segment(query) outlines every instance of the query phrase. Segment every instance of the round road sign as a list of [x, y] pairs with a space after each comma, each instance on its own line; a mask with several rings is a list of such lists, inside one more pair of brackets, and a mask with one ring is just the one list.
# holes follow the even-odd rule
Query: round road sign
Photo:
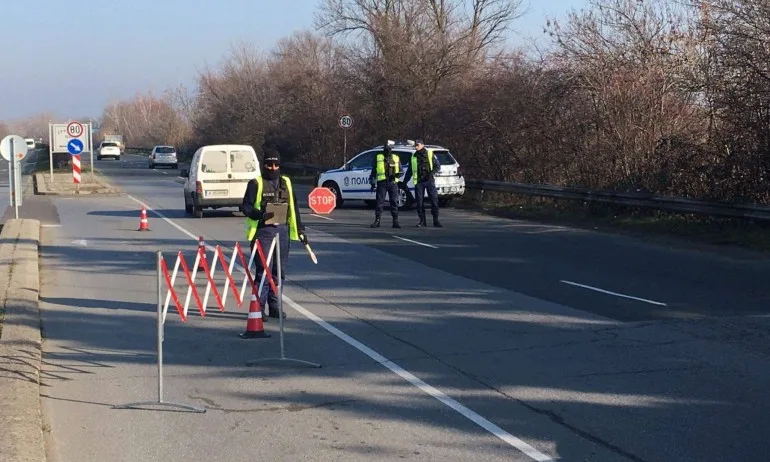
[[[25, 139], [16, 135], [8, 135], [0, 141], [0, 154], [5, 160], [10, 162], [14, 158], [17, 162], [23, 160], [27, 153], [28, 149]], [[13, 140], [13, 149], [11, 149], [11, 140]]]
[[330, 214], [336, 206], [336, 194], [329, 189], [324, 187], [317, 187], [309, 193], [308, 200], [309, 206], [313, 211], [315, 213], [321, 215]]
[[78, 138], [82, 136], [84, 132], [84, 126], [78, 122], [72, 122], [67, 125], [66, 131], [68, 136], [72, 138]]
[[339, 120], [339, 124], [340, 128], [344, 129], [348, 129], [352, 127], [353, 123], [353, 119], [351, 116], [347, 115], [343, 115]]

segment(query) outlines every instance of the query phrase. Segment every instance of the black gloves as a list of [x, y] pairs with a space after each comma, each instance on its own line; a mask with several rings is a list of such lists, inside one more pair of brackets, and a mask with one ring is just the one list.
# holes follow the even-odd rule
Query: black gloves
[[305, 235], [304, 231], [300, 231], [299, 234], [299, 238], [300, 242], [304, 245], [308, 245], [308, 240], [306, 234]]

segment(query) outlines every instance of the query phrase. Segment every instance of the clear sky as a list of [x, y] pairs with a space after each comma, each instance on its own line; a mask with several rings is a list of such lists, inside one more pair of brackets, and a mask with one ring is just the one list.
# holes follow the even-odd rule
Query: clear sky
[[[234, 42], [247, 41], [269, 50], [277, 40], [297, 30], [310, 28], [320, 0], [0, 0], [0, 120], [16, 119], [49, 111], [63, 117], [99, 116], [107, 102], [150, 90], [157, 93], [180, 84], [193, 85], [198, 71], [208, 65], [216, 66]], [[529, 12], [515, 23], [510, 39], [513, 44], [522, 44], [526, 36], [542, 37], [541, 31], [546, 16], [563, 18], [568, 10], [582, 7], [586, 0], [524, 0]]]

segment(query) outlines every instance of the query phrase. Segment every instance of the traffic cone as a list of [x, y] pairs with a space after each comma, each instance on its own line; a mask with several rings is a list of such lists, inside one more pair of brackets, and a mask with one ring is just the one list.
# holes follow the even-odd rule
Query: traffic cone
[[264, 331], [262, 312], [257, 300], [256, 289], [252, 286], [252, 292], [246, 329], [245, 333], [239, 334], [241, 338], [245, 339], [262, 338], [270, 337], [270, 335]]
[[139, 231], [150, 231], [149, 224], [148, 226], [148, 221], [146, 209], [144, 206], [142, 206], [140, 222], [140, 226], [138, 230]]
[[200, 255], [200, 261], [199, 259], [198, 269], [201, 270], [205, 269], [204, 264], [203, 264], [206, 258], [206, 250], [204, 244], [203, 237], [199, 235], [199, 242], [198, 251]]

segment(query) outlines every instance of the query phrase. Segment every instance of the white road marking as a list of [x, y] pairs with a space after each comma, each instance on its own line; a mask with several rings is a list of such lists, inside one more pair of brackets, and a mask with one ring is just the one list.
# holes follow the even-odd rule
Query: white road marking
[[631, 299], [651, 304], [661, 306], [667, 306], [666, 303], [659, 302], [637, 297], [632, 296], [609, 291], [595, 287], [577, 283], [570, 281], [565, 280], [561, 280], [560, 282], [571, 285], [607, 294], [629, 299]]
[[63, 225], [59, 224], [41, 224], [40, 226], [43, 228], [49, 228], [60, 227]]
[[333, 219], [328, 217], [316, 214], [311, 213], [310, 215], [315, 217], [325, 219], [325, 220], [334, 221]]
[[[284, 294], [283, 299], [295, 309], [327, 331], [371, 358], [419, 389], [483, 428], [496, 437], [525, 454], [532, 459], [539, 462], [554, 461], [551, 457], [539, 451], [524, 441], [512, 435], [501, 428], [442, 392], [423, 381], [394, 362], [325, 321], [313, 313], [292, 300]], [[138, 203], [181, 232], [197, 242], [199, 238], [138, 199], [128, 195], [127, 197]], [[204, 243], [207, 249], [212, 251], [216, 248]], [[241, 265], [235, 264], [239, 271], [245, 272]]]
[[167, 175], [167, 172], [163, 171], [159, 172], [165, 175]]
[[439, 249], [437, 248], [439, 247], [428, 244], [413, 240], [393, 235], [392, 237], [408, 242], [427, 247], [435, 249]]

